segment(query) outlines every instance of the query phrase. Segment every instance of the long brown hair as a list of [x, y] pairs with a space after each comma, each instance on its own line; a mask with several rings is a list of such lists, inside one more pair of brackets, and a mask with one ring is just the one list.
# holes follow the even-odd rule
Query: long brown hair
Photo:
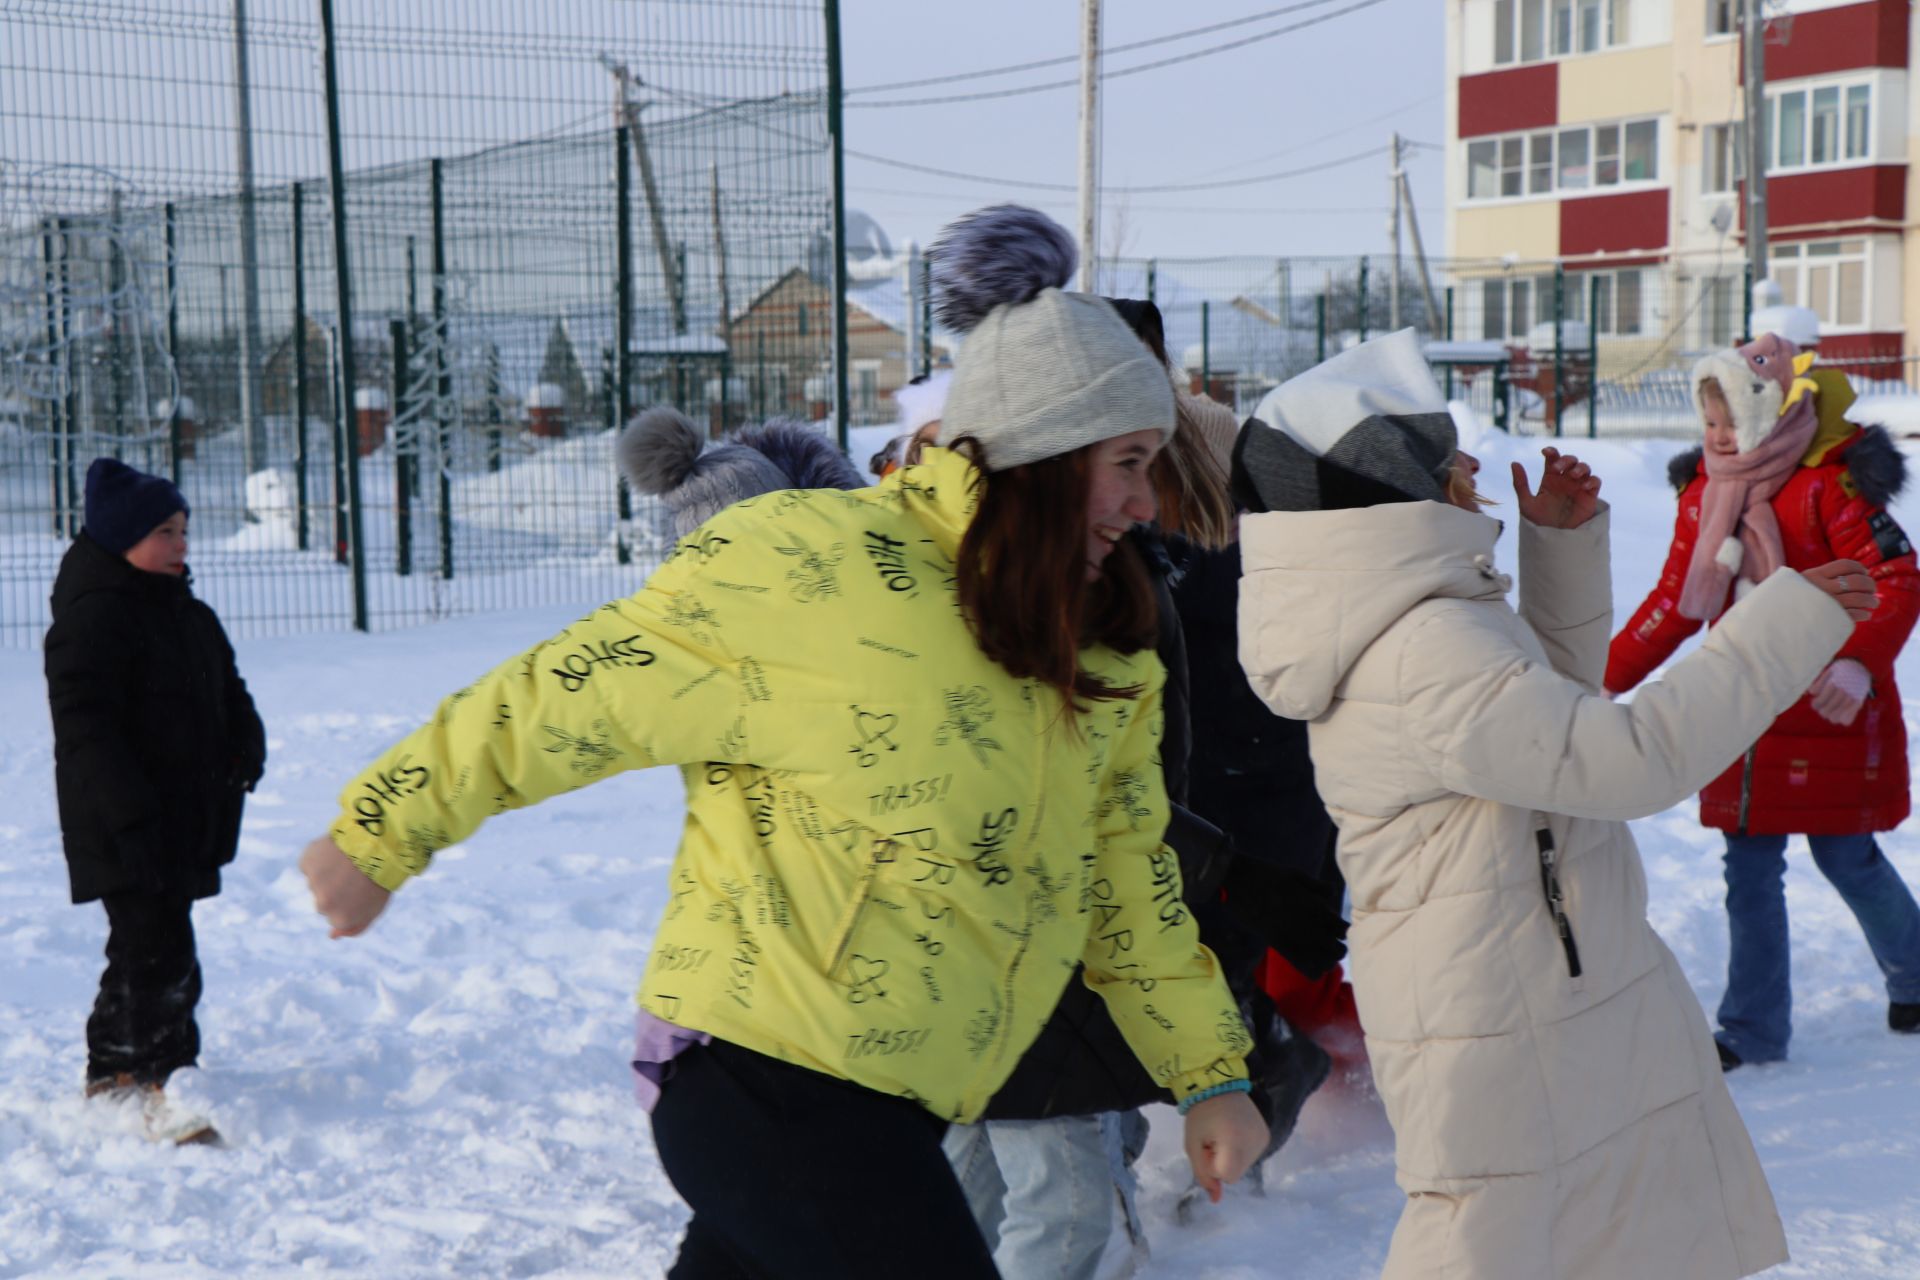
[[1128, 655], [1153, 646], [1157, 638], [1157, 610], [1148, 571], [1130, 539], [1114, 545], [1097, 580], [1086, 581], [1090, 468], [1088, 448], [992, 473], [979, 464], [983, 453], [971, 438], [962, 438], [952, 446], [980, 466], [980, 503], [959, 548], [956, 581], [959, 603], [981, 650], [1015, 677], [1037, 679], [1060, 693], [1069, 725], [1086, 702], [1138, 698], [1144, 686], [1112, 686], [1080, 670], [1079, 650], [1101, 643]]
[[1151, 475], [1157, 498], [1160, 527], [1206, 549], [1221, 549], [1231, 544], [1235, 536], [1235, 511], [1230, 492], [1227, 458], [1238, 426], [1232, 411], [1206, 397], [1179, 393], [1176, 387], [1176, 430], [1170, 442], [1154, 459]]

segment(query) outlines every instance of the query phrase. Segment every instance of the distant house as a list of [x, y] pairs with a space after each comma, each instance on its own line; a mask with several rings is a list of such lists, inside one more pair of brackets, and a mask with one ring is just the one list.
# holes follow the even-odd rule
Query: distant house
[[[796, 266], [760, 293], [726, 327], [733, 370], [743, 385], [748, 417], [783, 415], [811, 418], [825, 417], [830, 403], [832, 317], [830, 287]], [[847, 295], [850, 419], [858, 425], [892, 420], [891, 394], [910, 380], [919, 367], [920, 352], [909, 351], [908, 296], [898, 274], [851, 283]], [[946, 343], [936, 340], [933, 345], [934, 364], [950, 358]]]

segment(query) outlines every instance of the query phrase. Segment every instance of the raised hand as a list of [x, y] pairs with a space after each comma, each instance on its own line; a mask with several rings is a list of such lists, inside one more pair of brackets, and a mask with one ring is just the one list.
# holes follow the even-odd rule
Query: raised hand
[[1563, 455], [1555, 448], [1547, 447], [1541, 450], [1546, 463], [1538, 492], [1530, 488], [1523, 465], [1516, 461], [1511, 466], [1518, 508], [1523, 517], [1538, 527], [1572, 529], [1583, 525], [1598, 511], [1601, 482], [1588, 465], [1571, 455]]
[[1865, 566], [1854, 560], [1835, 560], [1818, 567], [1802, 571], [1802, 576], [1833, 598], [1856, 623], [1870, 618], [1878, 604], [1877, 588]]

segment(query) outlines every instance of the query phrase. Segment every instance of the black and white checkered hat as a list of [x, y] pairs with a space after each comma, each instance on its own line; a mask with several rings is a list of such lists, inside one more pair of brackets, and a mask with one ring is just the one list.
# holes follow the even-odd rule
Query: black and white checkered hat
[[1234, 453], [1232, 478], [1236, 499], [1248, 511], [1316, 511], [1371, 506], [1380, 503], [1446, 499], [1446, 479], [1457, 445], [1456, 429], [1412, 328], [1358, 345], [1273, 389], [1241, 431]]

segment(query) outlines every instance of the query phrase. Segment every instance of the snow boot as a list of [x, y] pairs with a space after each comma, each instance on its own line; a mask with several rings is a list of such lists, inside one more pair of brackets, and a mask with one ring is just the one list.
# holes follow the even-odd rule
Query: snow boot
[[1920, 1003], [1891, 1002], [1889, 1008], [1888, 1021], [1889, 1029], [1897, 1033], [1910, 1034], [1920, 1032]]
[[1716, 1038], [1715, 1043], [1723, 1073], [1728, 1073], [1744, 1065], [1744, 1061], [1738, 1054]]
[[142, 1133], [151, 1142], [176, 1145], [224, 1145], [219, 1133], [208, 1119], [176, 1106], [167, 1097], [160, 1082], [137, 1080], [132, 1074], [122, 1072], [113, 1076], [90, 1079], [85, 1086], [85, 1098], [113, 1105], [138, 1106]]

